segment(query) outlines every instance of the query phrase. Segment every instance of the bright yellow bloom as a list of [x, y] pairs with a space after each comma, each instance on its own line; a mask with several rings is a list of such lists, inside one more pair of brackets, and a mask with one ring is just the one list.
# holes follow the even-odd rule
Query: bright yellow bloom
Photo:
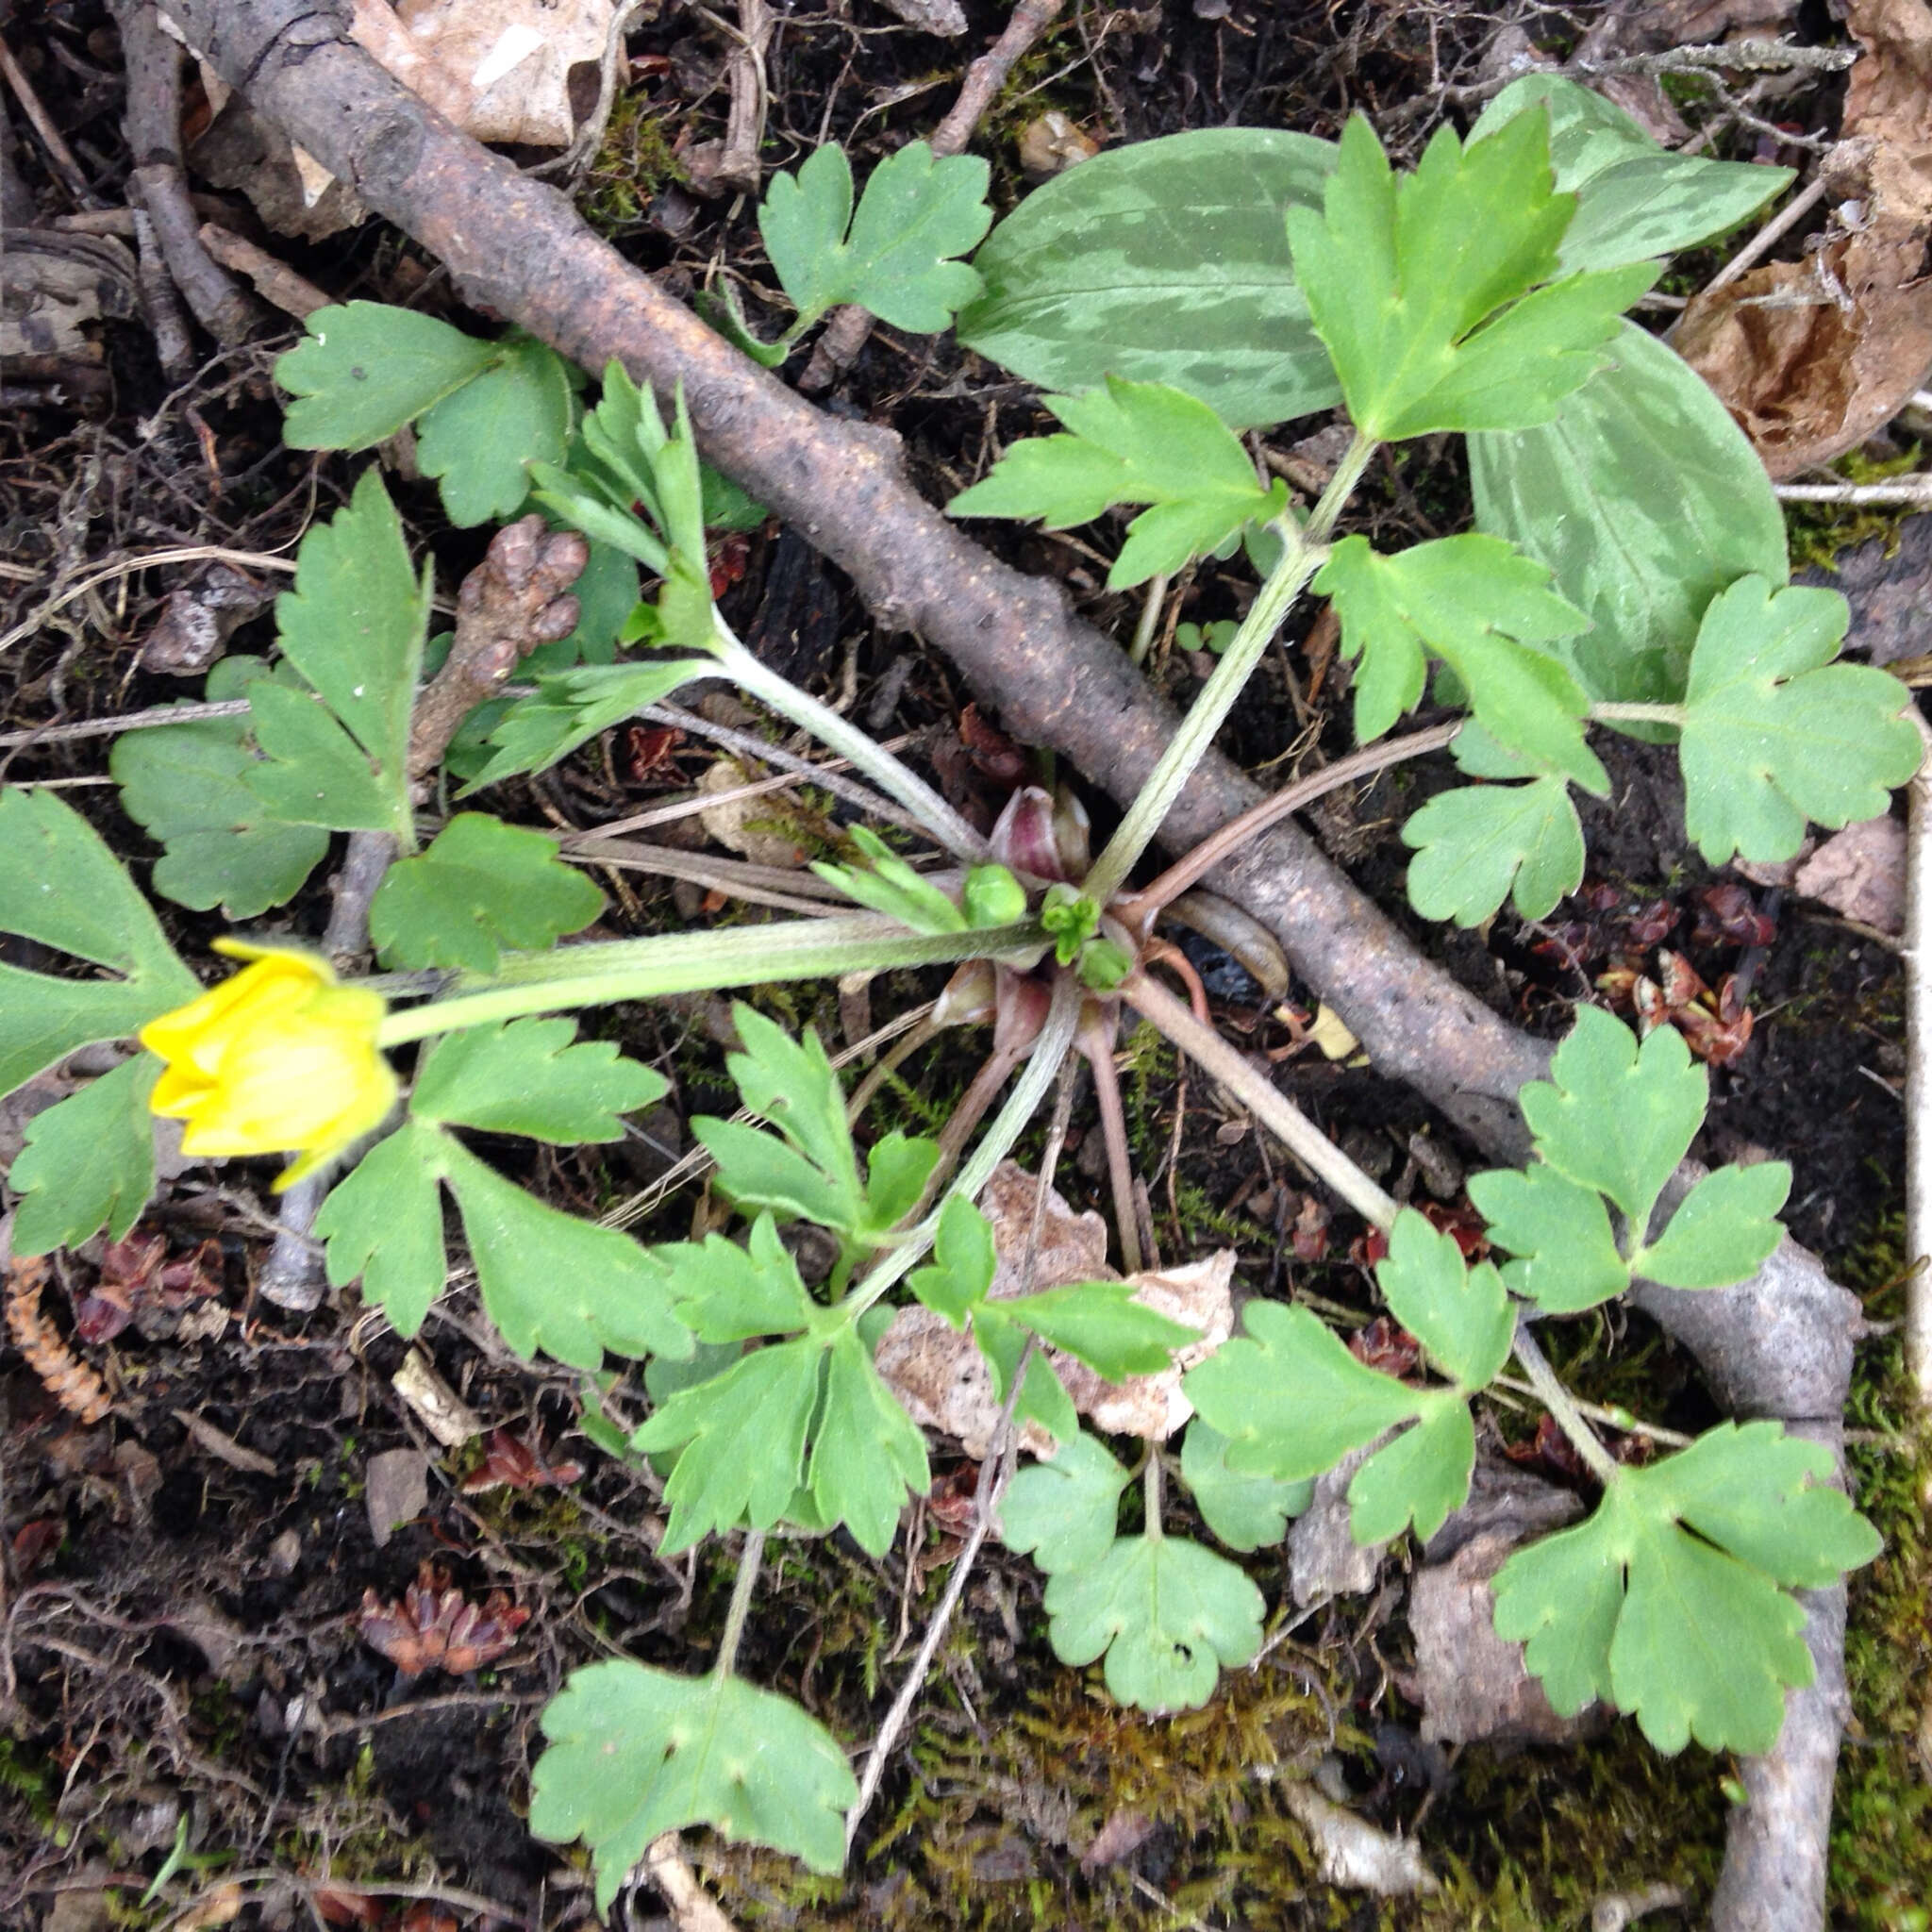
[[141, 1042], [167, 1062], [150, 1101], [155, 1114], [185, 1120], [184, 1153], [219, 1158], [299, 1150], [302, 1158], [275, 1183], [278, 1191], [305, 1175], [381, 1123], [397, 1098], [398, 1081], [375, 1041], [387, 1006], [374, 991], [340, 985], [325, 961], [306, 953], [220, 940], [216, 950], [254, 962], [195, 1001], [151, 1022], [140, 1032]]

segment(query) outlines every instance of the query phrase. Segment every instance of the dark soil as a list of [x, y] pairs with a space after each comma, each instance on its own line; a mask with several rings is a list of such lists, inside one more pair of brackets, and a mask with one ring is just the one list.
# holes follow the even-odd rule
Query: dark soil
[[[441, 1448], [391, 1386], [407, 1346], [350, 1294], [293, 1318], [255, 1297], [272, 1207], [265, 1165], [194, 1172], [142, 1224], [179, 1257], [210, 1240], [209, 1294], [81, 1351], [109, 1380], [111, 1414], [79, 1427], [15, 1353], [1, 1353], [0, 1923], [36, 1932], [357, 1924], [398, 1932], [591, 1924], [581, 1857], [536, 1842], [524, 1825], [538, 1713], [575, 1666], [618, 1652], [692, 1673], [710, 1659], [732, 1577], [724, 1554], [660, 1561], [658, 1482], [581, 1435], [582, 1377], [511, 1358], [460, 1291], [433, 1311], [419, 1346], [480, 1420], [582, 1470], [563, 1485], [463, 1493], [484, 1447]], [[740, 1924], [858, 1927], [1577, 1925], [1602, 1891], [1680, 1885], [1693, 1924], [1721, 1856], [1728, 1764], [1695, 1751], [1666, 1762], [1624, 1727], [1587, 1746], [1444, 1762], [1415, 1748], [1400, 1562], [1374, 1593], [1328, 1604], [1198, 1713], [1158, 1723], [1124, 1712], [1048, 1650], [1038, 1572], [991, 1543], [844, 1881], [693, 1836], [691, 1855]], [[45, 384], [0, 418], [0, 627], [29, 615], [56, 573], [185, 542], [275, 551], [342, 499], [359, 464], [284, 449], [268, 368], [296, 331], [268, 332], [171, 387], [142, 322], [104, 323], [105, 382], [81, 403]], [[1411, 142], [1432, 124], [1431, 90], [1469, 71], [1496, 26], [1476, 8], [1171, 1], [1136, 9], [1081, 5], [1024, 64], [985, 129], [1002, 208], [1020, 195], [1013, 136], [1049, 106], [1118, 141], [1238, 122], [1332, 132], [1357, 105]], [[1886, 946], [1790, 903], [1756, 971], [1751, 1044], [1714, 1077], [1710, 1149], [1763, 1148], [1796, 1164], [1791, 1231], [1850, 1268], [1876, 1316], [1895, 1316], [1903, 1042], [1899, 961]], [[1634, 744], [1618, 752], [1612, 802], [1591, 812], [1591, 881], [1546, 924], [1461, 935], [1407, 914], [1397, 825], [1451, 771], [1415, 768], [1328, 803], [1319, 829], [1361, 883], [1481, 997], [1551, 1037], [1611, 960], [1679, 946], [1715, 987], [1742, 949], [1692, 937], [1710, 874], [1686, 843], [1672, 763]], [[876, 1731], [958, 1550], [937, 1509], [920, 1508], [891, 1557], [874, 1562], [843, 1540], [777, 1544], [742, 1658], [748, 1675], [799, 1698], [855, 1749]], [[1905, 1749], [1928, 1658], [1907, 1457], [1874, 1453], [1862, 1474], [1895, 1550], [1854, 1596], [1857, 1741], [1847, 1762], [1840, 1924], [1900, 1926], [1931, 1889], [1924, 1797]], [[1368, 1311], [1354, 1220], [1338, 1208], [1326, 1259], [1304, 1264], [1290, 1246], [1302, 1184], [1170, 1056], [1140, 1051], [1127, 1082], [1132, 1130], [1168, 1258], [1232, 1243], [1246, 1291], [1299, 1286]], [[722, 130], [722, 38], [670, 7], [631, 38], [641, 77], [580, 196], [628, 254], [688, 291], [715, 259], [763, 275], [751, 210], [688, 193], [678, 152]], [[959, 741], [963, 696], [942, 661], [874, 634], [845, 584], [789, 530], [756, 536], [726, 611], [787, 675], [836, 692], [878, 734], [921, 733], [929, 769], [967, 809], [998, 804]], [[869, 4], [786, 21], [772, 55], [769, 166], [789, 165], [826, 132], [869, 159], [929, 127], [1005, 9], [975, 2], [963, 43], [890, 28]], [[198, 691], [137, 663], [172, 572], [109, 575], [0, 659], [4, 728], [116, 715]], [[1035, 426], [1031, 395], [957, 349], [880, 330], [831, 406], [892, 424], [935, 496], [953, 489], [987, 444]], [[100, 0], [64, 0], [0, 22], [104, 204], [125, 191], [114, 31]], [[1324, 1760], [1377, 1824], [1415, 1831], [1445, 1890], [1392, 1906], [1322, 1883], [1275, 1779]], [[364, 1593], [391, 1605], [427, 1565], [477, 1604], [500, 1590], [531, 1613], [506, 1652], [469, 1674], [405, 1677], [361, 1638]], [[1405, 1089], [1307, 1050], [1280, 1058], [1284, 1088], [1399, 1192], [1422, 1191], [1409, 1136], [1456, 1137]], [[634, 779], [620, 742], [491, 801], [508, 818], [592, 825], [688, 789], [707, 761], [692, 744]], [[1294, 649], [1267, 664], [1228, 741], [1251, 768], [1348, 748], [1346, 684], [1333, 665], [1316, 700]], [[416, 303], [475, 328], [412, 248], [375, 224], [320, 243], [270, 243], [333, 295]], [[1578, 1324], [1583, 1391], [1676, 1422], [1705, 1402], [1684, 1360], [1638, 1319]], [[714, 1008], [700, 1002], [607, 1023], [678, 1082], [662, 1131], [727, 1102]], [[114, 804], [101, 739], [5, 753], [8, 781], [57, 780], [131, 861], [154, 853]], [[1459, 526], [1467, 507], [1448, 462], [1418, 457], [1362, 513], [1387, 541]], [[663, 1165], [631, 1148], [548, 1158], [524, 1176], [582, 1212], [608, 1207]], [[1090, 616], [1125, 635], [1137, 613], [1079, 539], [1016, 533], [1009, 554], [1071, 584]], [[1293, 1032], [1226, 957], [1191, 944], [1225, 1028], [1256, 1050], [1290, 1049]], [[972, 1072], [967, 1045], [914, 1060], [874, 1122], [930, 1126]], [[378, 1547], [367, 1501], [371, 1458], [413, 1448], [427, 1457], [428, 1504]], [[396, 483], [413, 535], [451, 588], [480, 555], [484, 534], [448, 529], [426, 485]], [[1076, 1208], [1108, 1206], [1091, 1098], [1081, 1098], [1060, 1183]], [[647, 930], [697, 915], [650, 884], [611, 906], [612, 930]], [[65, 1333], [99, 1271], [98, 1244], [63, 1261], [49, 1308]], [[1243, 576], [1205, 568], [1181, 616], [1201, 624], [1239, 610]], [[1896, 1361], [1862, 1376], [1856, 1423], [1897, 1424]], [[18, 165], [43, 215], [70, 207], [30, 140]], [[772, 1009], [838, 1034], [833, 999], [793, 990]], [[1105, 1824], [1147, 1826], [1120, 1860], [1082, 1868]], [[875, 1019], [937, 987], [904, 974], [873, 986]], [[1174, 652], [1155, 673], [1184, 702], [1203, 668]], [[1279, 1551], [1249, 1560], [1274, 1606], [1285, 1601]], [[312, 937], [327, 915], [319, 884], [286, 918]], [[219, 928], [164, 908], [191, 955]], [[192, 1861], [142, 1905], [178, 1833]], [[640, 1232], [685, 1233], [691, 1204], [675, 1200]], [[647, 1887], [618, 1924], [662, 1924]], [[935, 1495], [973, 1474], [941, 1450]], [[644, 1398], [633, 1381], [606, 1398], [634, 1415]], [[267, 649], [266, 615], [228, 648]]]

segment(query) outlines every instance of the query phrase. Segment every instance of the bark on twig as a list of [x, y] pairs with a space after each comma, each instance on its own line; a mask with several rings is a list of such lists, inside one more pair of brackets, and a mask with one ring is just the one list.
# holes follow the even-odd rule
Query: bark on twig
[[[467, 300], [496, 309], [590, 369], [614, 356], [662, 392], [682, 380], [705, 454], [848, 572], [882, 625], [921, 631], [953, 658], [976, 693], [1030, 741], [1057, 750], [1124, 799], [1140, 788], [1174, 722], [1113, 641], [1070, 616], [1060, 589], [1000, 565], [917, 496], [901, 473], [895, 438], [824, 416], [728, 346], [591, 232], [557, 192], [526, 179], [421, 105], [346, 39], [341, 18], [308, 0], [165, 0], [166, 9], [225, 78], [246, 84], [252, 103], [448, 266]], [[1525, 1143], [1514, 1094], [1545, 1069], [1549, 1054], [1427, 962], [1296, 826], [1280, 825], [1218, 870], [1208, 883], [1275, 932], [1299, 974], [1336, 1008], [1383, 1073], [1407, 1080], [1497, 1159], [1520, 1158]], [[1793, 1697], [1778, 1744], [1755, 1774], [1791, 1791], [1788, 1831], [1807, 1856], [1790, 1884], [1769, 1891], [1747, 1807], [1733, 1816], [1731, 1861], [1716, 1921], [1721, 1932], [1750, 1926], [1813, 1927], [1822, 1923], [1830, 1781], [1809, 1774], [1835, 1757], [1838, 1737], [1830, 1698]], [[1777, 1257], [1755, 1284], [1689, 1298], [1647, 1289], [1645, 1306], [1733, 1388], [1756, 1392], [1752, 1413], [1817, 1418], [1836, 1415], [1846, 1386], [1807, 1383], [1792, 1400], [1777, 1361], [1726, 1326], [1776, 1299]], [[1163, 842], [1183, 852], [1257, 798], [1257, 790], [1224, 759], [1206, 760], [1168, 820]], [[1848, 1358], [1852, 1321], [1819, 1272], [1788, 1321], [1818, 1365]], [[1824, 1684], [1835, 1670], [1831, 1616], [1812, 1621]]]
[[498, 530], [480, 563], [466, 575], [458, 593], [455, 637], [447, 659], [417, 699], [412, 717], [409, 748], [409, 776], [420, 781], [435, 771], [465, 717], [507, 683], [525, 656], [541, 645], [567, 637], [579, 622], [579, 601], [570, 591], [588, 563], [588, 541], [575, 532], [548, 533], [543, 517], [534, 513]]
[[169, 273], [195, 318], [225, 347], [244, 340], [252, 331], [258, 312], [254, 304], [203, 246], [182, 164], [180, 143], [182, 48], [163, 30], [152, 0], [116, 0], [115, 12], [121, 34], [127, 81], [125, 129], [134, 164], [133, 186], [151, 223]]
[[[1018, 0], [1003, 32], [989, 51], [971, 63], [955, 104], [929, 140], [931, 150], [941, 157], [962, 153], [1008, 75], [1061, 11], [1065, 0]], [[874, 319], [869, 310], [857, 305], [844, 305], [830, 316], [799, 379], [799, 388], [808, 394], [822, 392], [854, 363], [869, 337]]]

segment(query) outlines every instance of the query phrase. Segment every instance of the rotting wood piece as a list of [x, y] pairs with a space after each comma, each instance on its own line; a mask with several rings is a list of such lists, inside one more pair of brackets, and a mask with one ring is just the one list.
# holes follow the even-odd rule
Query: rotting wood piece
[[[705, 455], [845, 569], [883, 626], [917, 630], [946, 652], [1017, 735], [1060, 753], [1124, 800], [1135, 793], [1171, 734], [1174, 719], [1113, 641], [1070, 614], [1060, 588], [1001, 565], [912, 491], [890, 433], [828, 417], [742, 357], [588, 229], [564, 197], [455, 131], [346, 39], [346, 12], [304, 0], [163, 0], [188, 40], [267, 117], [447, 265], [466, 299], [512, 320], [592, 371], [613, 357], [662, 391], [682, 382]], [[1548, 1053], [1424, 958], [1296, 825], [1281, 824], [1208, 880], [1276, 934], [1297, 972], [1341, 1013], [1381, 1072], [1407, 1081], [1498, 1159], [1520, 1159], [1527, 1145], [1513, 1097], [1546, 1069]], [[1799, 1375], [1757, 1321], [1774, 1276], [1692, 1297], [1640, 1290], [1642, 1305], [1704, 1359], [1743, 1413], [1835, 1425], [1841, 1414], [1857, 1305], [1831, 1287], [1816, 1259], [1787, 1241], [1781, 1264], [1809, 1284], [1778, 1336], [1803, 1357]], [[1777, 1747], [1748, 1768], [1756, 1789], [1780, 1793], [1776, 1844], [1766, 1841], [1761, 1802], [1735, 1810], [1714, 1924], [1723, 1932], [1822, 1925], [1838, 1700], [1807, 1693], [1792, 1698]], [[1204, 761], [1164, 827], [1163, 843], [1184, 852], [1260, 795], [1241, 773], [1218, 756]], [[1843, 1589], [1811, 1597], [1807, 1632], [1824, 1689], [1842, 1675]]]

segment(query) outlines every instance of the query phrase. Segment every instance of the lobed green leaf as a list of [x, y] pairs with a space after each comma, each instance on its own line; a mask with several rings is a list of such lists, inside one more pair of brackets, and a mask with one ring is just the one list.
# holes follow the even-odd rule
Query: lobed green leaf
[[382, 441], [493, 364], [499, 345], [475, 339], [430, 316], [385, 304], [357, 302], [322, 308], [306, 318], [307, 339], [275, 362], [275, 380], [297, 399], [285, 412], [283, 439], [292, 448], [362, 450]]
[[1899, 680], [1874, 667], [1833, 663], [1848, 625], [1849, 606], [1836, 591], [1797, 587], [1775, 591], [1761, 577], [1739, 580], [1709, 604], [1691, 656], [1679, 755], [1686, 789], [1686, 828], [1711, 864], [1724, 864], [1737, 853], [1753, 861], [1777, 862], [1796, 854], [1808, 820], [1832, 829], [1885, 812], [1891, 789], [1910, 781], [1924, 755], [1920, 735], [1904, 713], [1912, 699]]
[[413, 969], [439, 966], [487, 974], [496, 970], [503, 947], [541, 950], [592, 923], [604, 908], [603, 895], [583, 872], [562, 861], [554, 840], [538, 831], [509, 825], [489, 814], [466, 812], [456, 815], [424, 852], [392, 863], [370, 904], [370, 931], [385, 964]]
[[29, 1120], [23, 1128], [23, 1144], [6, 1177], [19, 1198], [10, 1232], [11, 1254], [22, 1258], [80, 1244], [104, 1228], [110, 1242], [122, 1240], [136, 1224], [155, 1187], [154, 1119], [147, 1105], [161, 1064], [152, 1054], [141, 1053]]
[[562, 1145], [614, 1141], [624, 1138], [623, 1115], [639, 1111], [663, 1097], [669, 1085], [660, 1074], [621, 1055], [614, 1041], [588, 1041], [574, 1043], [577, 1024], [570, 1018], [530, 1018], [476, 1026], [442, 1036], [430, 1045], [418, 1066], [409, 1109], [419, 1119], [534, 1138]]
[[688, 1679], [622, 1657], [578, 1669], [541, 1715], [548, 1745], [533, 1768], [529, 1825], [535, 1836], [557, 1842], [581, 1837], [593, 1854], [596, 1910], [607, 1916], [621, 1887], [657, 1838], [696, 1824], [708, 1824], [731, 1841], [758, 1843], [795, 1856], [818, 1873], [837, 1873], [844, 1862], [844, 1813], [858, 1796], [856, 1782], [837, 1740], [792, 1701], [722, 1674]]

